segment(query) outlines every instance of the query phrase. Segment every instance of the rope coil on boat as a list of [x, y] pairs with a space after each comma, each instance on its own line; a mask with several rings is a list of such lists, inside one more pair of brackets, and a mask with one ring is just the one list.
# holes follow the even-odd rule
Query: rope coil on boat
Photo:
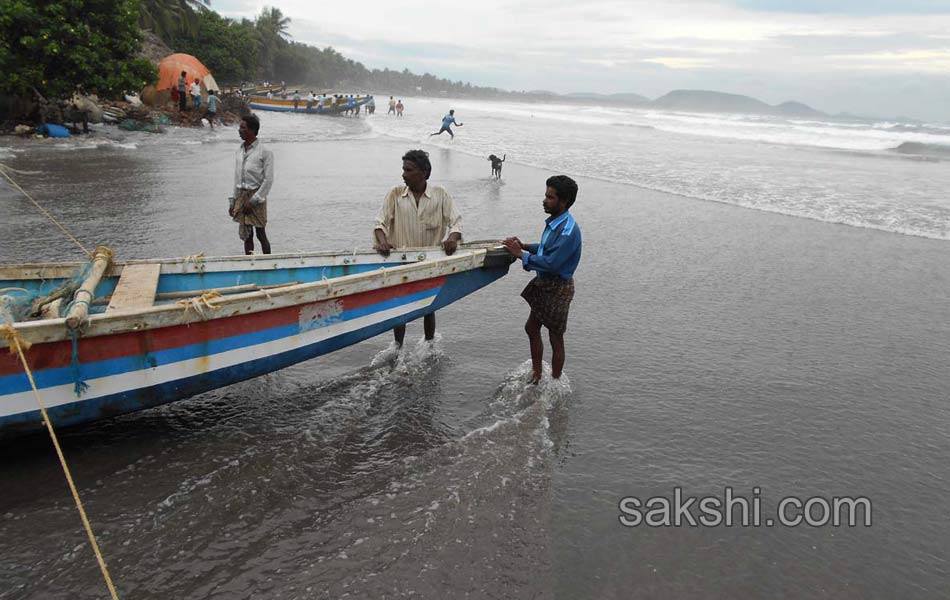
[[221, 307], [213, 304], [209, 301], [223, 297], [219, 292], [213, 291], [207, 292], [197, 297], [178, 301], [177, 304], [183, 307], [185, 314], [190, 309], [194, 310], [203, 320], [207, 320], [210, 316], [205, 313], [205, 308], [212, 310], [220, 310]]

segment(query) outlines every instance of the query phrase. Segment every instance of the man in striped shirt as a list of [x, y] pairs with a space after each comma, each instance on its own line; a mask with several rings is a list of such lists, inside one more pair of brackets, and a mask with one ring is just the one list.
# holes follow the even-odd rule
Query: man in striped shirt
[[[395, 186], [389, 191], [377, 216], [374, 231], [375, 243], [374, 247], [382, 256], [388, 256], [393, 249], [440, 246], [448, 256], [454, 253], [462, 237], [461, 218], [449, 193], [441, 186], [427, 184], [432, 168], [427, 153], [421, 150], [410, 150], [403, 157], [403, 185]], [[426, 340], [433, 340], [435, 333], [436, 323], [434, 312], [424, 316], [424, 332]], [[405, 325], [394, 327], [394, 337], [397, 345], [402, 346], [405, 334]]]

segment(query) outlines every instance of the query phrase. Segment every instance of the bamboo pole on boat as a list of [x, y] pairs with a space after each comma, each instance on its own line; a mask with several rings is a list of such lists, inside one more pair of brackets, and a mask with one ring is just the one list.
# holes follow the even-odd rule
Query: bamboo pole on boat
[[[244, 284], [235, 286], [168, 292], [159, 293], [155, 295], [155, 301], [161, 301], [194, 298], [210, 292], [216, 292], [222, 295], [236, 294], [240, 293], [264, 290], [270, 290], [293, 285], [299, 285], [300, 281], [292, 281], [290, 282], [264, 285], [254, 284]], [[96, 305], [108, 304], [111, 300], [112, 296], [96, 297], [91, 304]]]
[[111, 264], [114, 254], [112, 250], [104, 246], [98, 246], [94, 252], [91, 272], [74, 294], [70, 308], [66, 318], [66, 324], [69, 329], [76, 329], [88, 318], [89, 306], [93, 299], [95, 290], [104, 274]]

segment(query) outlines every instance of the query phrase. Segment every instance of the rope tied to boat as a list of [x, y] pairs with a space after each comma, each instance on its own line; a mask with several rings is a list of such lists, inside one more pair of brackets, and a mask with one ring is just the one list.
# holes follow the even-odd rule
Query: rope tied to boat
[[[75, 484], [51, 422], [25, 355], [32, 345], [29, 341], [23, 338], [10, 322], [5, 322], [0, 328], [0, 334], [12, 353], [18, 355], [31, 386], [34, 396], [43, 418], [44, 423], [49, 433], [87, 535], [112, 599], [119, 599], [106, 564], [87, 516]], [[7, 315], [2, 315], [5, 320]]]
[[198, 253], [196, 254], [190, 255], [185, 258], [185, 263], [190, 262], [194, 264], [197, 271], [204, 272], [205, 268], [205, 257], [204, 253]]
[[210, 316], [205, 312], [205, 308], [212, 310], [220, 310], [221, 307], [213, 304], [209, 301], [223, 297], [220, 293], [215, 291], [211, 291], [196, 297], [178, 301], [177, 304], [183, 307], [185, 314], [190, 309], [194, 310], [203, 320], [207, 320]]
[[69, 329], [72, 347], [71, 352], [71, 360], [70, 367], [74, 384], [74, 392], [77, 397], [81, 397], [89, 388], [89, 385], [82, 381], [78, 351], [78, 344], [79, 334], [78, 329]]

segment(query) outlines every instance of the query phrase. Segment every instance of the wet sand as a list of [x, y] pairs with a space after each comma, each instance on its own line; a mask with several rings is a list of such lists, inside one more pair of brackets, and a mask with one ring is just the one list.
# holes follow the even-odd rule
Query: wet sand
[[[565, 399], [526, 396], [509, 384], [529, 355], [522, 325], [528, 311], [518, 294], [529, 278], [515, 265], [507, 278], [438, 314], [440, 352], [420, 357], [405, 374], [381, 378], [362, 371], [389, 343], [387, 335], [294, 368], [167, 407], [68, 432], [65, 447], [119, 589], [137, 598], [367, 597], [482, 598], [938, 597], [949, 594], [950, 526], [934, 511], [950, 491], [950, 422], [945, 373], [950, 356], [947, 243], [758, 212], [581, 177], [575, 214], [586, 241], [567, 338], [571, 394]], [[225, 213], [234, 143], [206, 143], [145, 151], [112, 149], [24, 154], [2, 162], [29, 173], [18, 179], [86, 241], [110, 244], [121, 258], [238, 252], [242, 245]], [[401, 153], [419, 143], [379, 138], [270, 144], [278, 159], [268, 230], [275, 251], [367, 247], [374, 214], [389, 186], [399, 182]], [[34, 438], [2, 447], [0, 527], [2, 598], [100, 597], [104, 591], [46, 439]], [[747, 496], [757, 486], [769, 508], [784, 496], [866, 495], [875, 503], [871, 528], [624, 528], [616, 505], [623, 496], [671, 496], [676, 485], [690, 495], [720, 495], [726, 485]], [[463, 213], [467, 239], [540, 236], [544, 171], [507, 161], [502, 182], [491, 181], [487, 159], [424, 145], [432, 154], [435, 181], [449, 188]], [[0, 225], [2, 262], [75, 258], [70, 246], [6, 189], [0, 191], [8, 216]], [[410, 345], [421, 336], [421, 323], [409, 326]]]

